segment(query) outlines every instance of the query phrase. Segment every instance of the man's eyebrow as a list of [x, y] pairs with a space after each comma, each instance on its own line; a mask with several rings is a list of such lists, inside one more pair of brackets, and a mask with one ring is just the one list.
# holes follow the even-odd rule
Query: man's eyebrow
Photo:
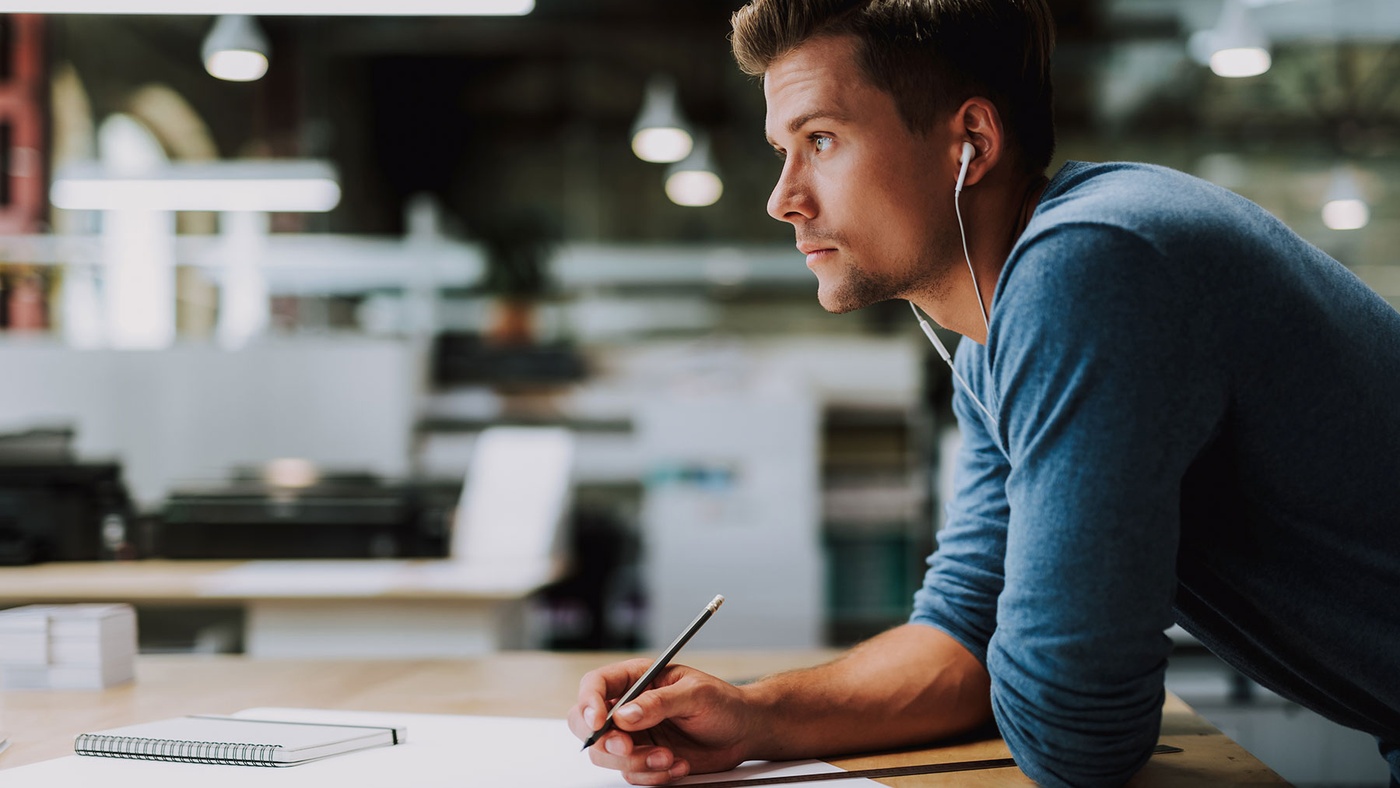
[[[828, 119], [843, 123], [848, 120], [847, 116], [835, 110], [819, 109], [794, 117], [787, 125], [787, 133], [791, 134], [795, 133], [811, 121], [819, 119]], [[765, 133], [765, 137], [772, 146], [779, 147], [775, 141]]]

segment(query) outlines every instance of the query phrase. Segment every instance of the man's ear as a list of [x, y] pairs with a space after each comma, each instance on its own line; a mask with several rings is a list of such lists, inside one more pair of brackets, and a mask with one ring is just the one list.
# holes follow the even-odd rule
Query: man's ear
[[1006, 142], [1004, 128], [995, 105], [988, 99], [981, 97], [972, 97], [965, 101], [953, 116], [950, 129], [953, 141], [951, 156], [956, 164], [961, 159], [963, 143], [971, 143], [976, 153], [969, 163], [963, 187], [975, 185], [1003, 159], [1006, 153]]

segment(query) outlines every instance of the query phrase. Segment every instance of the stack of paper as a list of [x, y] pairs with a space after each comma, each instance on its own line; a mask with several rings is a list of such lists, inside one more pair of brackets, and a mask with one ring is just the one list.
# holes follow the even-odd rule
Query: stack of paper
[[7, 689], [100, 689], [133, 679], [136, 648], [136, 622], [133, 607], [125, 604], [76, 604], [72, 605], [32, 605], [0, 611], [0, 687]]

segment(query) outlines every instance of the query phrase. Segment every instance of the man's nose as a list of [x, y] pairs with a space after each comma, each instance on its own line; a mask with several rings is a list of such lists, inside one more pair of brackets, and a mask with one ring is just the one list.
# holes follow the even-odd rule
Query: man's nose
[[783, 169], [767, 203], [767, 212], [775, 219], [795, 224], [801, 221], [813, 218], [815, 214], [815, 206], [801, 166], [795, 159], [790, 158], [785, 161]]

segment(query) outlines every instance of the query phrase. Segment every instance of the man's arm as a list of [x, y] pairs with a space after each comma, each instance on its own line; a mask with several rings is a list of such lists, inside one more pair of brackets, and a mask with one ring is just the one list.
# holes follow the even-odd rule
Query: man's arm
[[[607, 735], [589, 751], [595, 764], [622, 771], [630, 783], [657, 785], [693, 772], [721, 771], [749, 759], [794, 759], [873, 750], [931, 741], [975, 728], [991, 719], [987, 671], [969, 651], [941, 630], [918, 624], [908, 624], [878, 635], [829, 664], [770, 677], [740, 688], [684, 667], [669, 669], [653, 688], [613, 716], [619, 731]], [[571, 730], [583, 740], [601, 725], [609, 702], [647, 667], [644, 659], [601, 668], [582, 678], [578, 704], [568, 713]]]
[[991, 720], [988, 674], [982, 664], [965, 648], [941, 630], [919, 624], [907, 624], [888, 631], [856, 647], [841, 658], [820, 667], [779, 675], [746, 688], [759, 720], [769, 721], [749, 758], [788, 759], [826, 756], [924, 743], [970, 730]]
[[1000, 730], [1022, 770], [1039, 784], [1050, 786], [1122, 785], [1146, 762], [1158, 737], [1169, 639], [1162, 633], [1172, 622], [1183, 480], [1193, 461], [1219, 432], [1229, 405], [1225, 321], [1201, 266], [1166, 257], [1137, 234], [1101, 224], [1068, 224], [1044, 234], [1022, 258], [998, 301], [1006, 330], [990, 344], [997, 390], [1004, 393], [1002, 427], [1012, 468], [1005, 485], [1010, 514], [1004, 550], [1004, 586], [998, 598], [995, 631], [986, 647], [993, 707]]

